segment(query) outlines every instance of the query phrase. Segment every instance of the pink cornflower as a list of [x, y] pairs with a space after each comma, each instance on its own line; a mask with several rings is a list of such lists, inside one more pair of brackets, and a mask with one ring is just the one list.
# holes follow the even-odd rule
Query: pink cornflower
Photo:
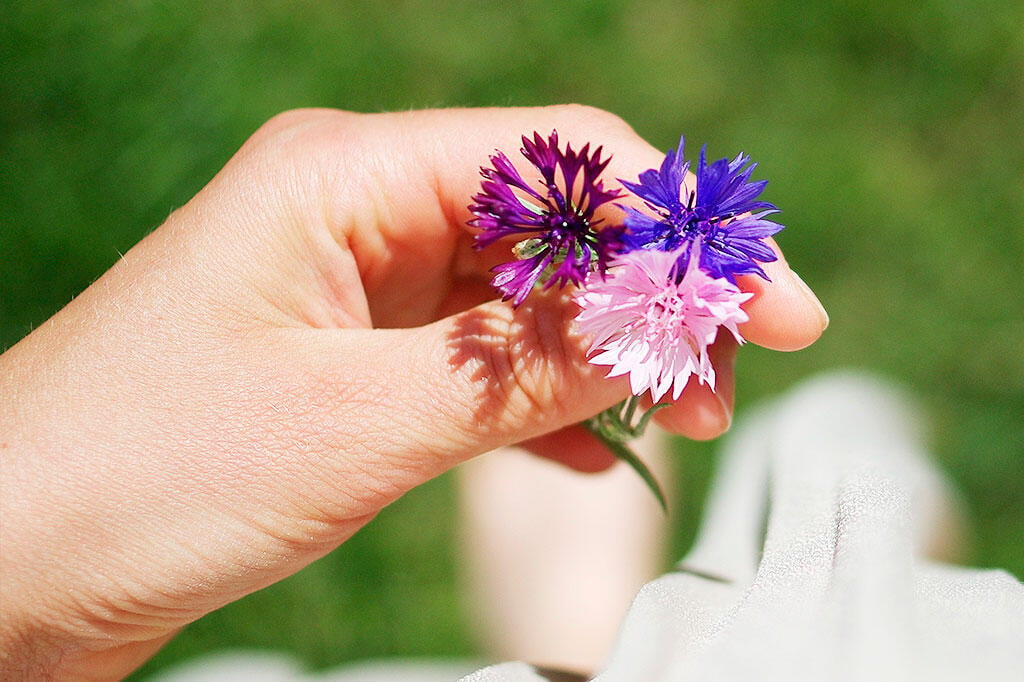
[[691, 252], [685, 271], [679, 274], [675, 265], [681, 259], [678, 252], [637, 249], [621, 255], [613, 261], [604, 276], [597, 272], [592, 272], [575, 298], [582, 310], [575, 319], [581, 331], [593, 335], [589, 363], [611, 366], [608, 377], [628, 374], [632, 393], [639, 396], [648, 389], [656, 403], [671, 390], [673, 400], [678, 399], [692, 374], [714, 390], [715, 372], [708, 353], [708, 346], [715, 341], [720, 326], [728, 329], [739, 343], [744, 342], [736, 326], [749, 320], [740, 305], [752, 297], [724, 278], [714, 278], [699, 268], [699, 255]]

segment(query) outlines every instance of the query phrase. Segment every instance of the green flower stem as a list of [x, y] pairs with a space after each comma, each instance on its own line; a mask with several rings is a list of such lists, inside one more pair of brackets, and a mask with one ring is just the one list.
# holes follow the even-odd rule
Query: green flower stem
[[584, 422], [584, 426], [600, 439], [617, 458], [623, 461], [633, 468], [652, 492], [664, 512], [667, 513], [667, 502], [661, 487], [648, 467], [627, 445], [628, 441], [638, 437], [642, 434], [654, 412], [669, 404], [659, 402], [641, 415], [639, 420], [633, 424], [639, 404], [639, 397], [632, 396], [623, 402], [604, 411]]

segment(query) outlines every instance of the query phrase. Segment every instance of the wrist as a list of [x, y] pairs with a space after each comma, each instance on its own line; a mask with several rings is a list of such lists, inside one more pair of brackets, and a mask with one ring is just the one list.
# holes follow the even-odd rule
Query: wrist
[[136, 632], [132, 627], [110, 622], [91, 621], [82, 614], [65, 613], [46, 600], [45, 596], [55, 591], [47, 588], [45, 579], [34, 583], [26, 576], [17, 576], [5, 545], [0, 588], [0, 679], [7, 681], [68, 680], [98, 681], [123, 679], [148, 659], [178, 632]]
[[58, 374], [36, 363], [40, 344], [46, 344], [47, 334], [37, 332], [0, 356], [0, 426], [0, 540], [0, 680], [86, 680], [117, 679], [131, 672], [131, 667], [105, 672], [91, 661], [122, 645], [123, 639], [88, 608], [90, 588], [82, 577], [98, 570], [80, 565], [95, 549], [95, 540], [71, 514], [76, 496], [67, 482], [79, 478], [66, 472], [67, 453], [84, 451], [84, 444], [67, 445], [60, 427], [71, 422], [52, 398], [59, 393], [39, 389], [39, 384]]
[[57, 632], [44, 626], [38, 613], [32, 613], [19, 597], [28, 593], [14, 582], [5, 546], [0, 593], [0, 680], [40, 680], [57, 679], [55, 675], [65, 647], [59, 642], [60, 638]]

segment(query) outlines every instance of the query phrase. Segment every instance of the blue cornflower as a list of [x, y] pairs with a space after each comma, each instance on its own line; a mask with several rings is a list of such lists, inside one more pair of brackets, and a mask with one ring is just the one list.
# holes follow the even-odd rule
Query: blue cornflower
[[618, 189], [606, 189], [598, 178], [609, 162], [601, 159], [602, 146], [591, 152], [589, 142], [577, 152], [568, 144], [564, 151], [559, 149], [557, 131], [553, 131], [546, 140], [535, 132], [532, 140], [523, 135], [521, 152], [539, 171], [543, 180], [542, 191], [536, 190], [522, 178], [505, 154], [499, 151], [490, 158], [493, 167], [480, 169], [484, 179], [469, 208], [475, 217], [469, 223], [480, 230], [475, 239], [475, 247], [482, 248], [502, 238], [513, 237], [518, 240], [514, 250], [517, 260], [495, 266], [492, 284], [503, 294], [503, 300], [512, 299], [514, 305], [519, 306], [536, 284], [542, 280], [546, 288], [554, 285], [581, 284], [594, 266], [602, 269], [611, 254], [598, 229], [603, 220], [595, 218], [595, 209], [623, 195]]
[[622, 250], [647, 249], [681, 252], [676, 272], [685, 271], [692, 244], [700, 243], [700, 266], [713, 276], [723, 277], [735, 284], [736, 275], [753, 274], [769, 279], [758, 264], [777, 260], [776, 253], [762, 240], [782, 230], [783, 226], [763, 218], [779, 211], [774, 205], [757, 199], [768, 181], [751, 182], [750, 177], [755, 167], [747, 155], [741, 153], [731, 162], [723, 158], [708, 164], [706, 160], [706, 148], [701, 148], [694, 189], [689, 188], [685, 181], [689, 165], [683, 158], [684, 139], [680, 138], [678, 149], [669, 151], [658, 170], [647, 170], [640, 174], [638, 183], [620, 181], [632, 192], [645, 201], [655, 217], [626, 206], [625, 234], [621, 236]]

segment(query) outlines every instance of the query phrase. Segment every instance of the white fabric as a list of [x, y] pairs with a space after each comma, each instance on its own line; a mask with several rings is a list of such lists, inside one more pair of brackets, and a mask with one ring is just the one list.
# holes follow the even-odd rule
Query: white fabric
[[1024, 680], [1024, 586], [1006, 572], [975, 570], [944, 565], [930, 558], [951, 530], [951, 495], [923, 452], [922, 437], [908, 401], [891, 388], [855, 375], [820, 378], [748, 419], [728, 440], [721, 471], [697, 544], [676, 571], [646, 586], [636, 599], [609, 664], [598, 680], [744, 681], [787, 680]]
[[337, 669], [319, 672], [309, 672], [293, 657], [285, 653], [253, 651], [229, 651], [206, 655], [179, 665], [148, 678], [147, 682], [452, 682], [479, 666], [467, 661], [429, 661], [420, 659], [369, 661], [347, 665]]

